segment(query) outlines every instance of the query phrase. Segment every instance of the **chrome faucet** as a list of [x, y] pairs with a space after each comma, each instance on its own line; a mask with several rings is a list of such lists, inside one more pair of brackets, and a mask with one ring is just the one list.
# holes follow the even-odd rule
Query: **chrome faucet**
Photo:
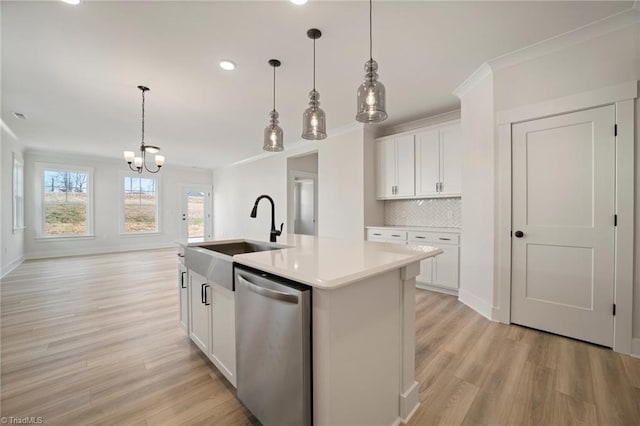
[[273, 200], [270, 196], [266, 195], [260, 195], [256, 200], [250, 215], [251, 218], [256, 218], [258, 205], [262, 198], [266, 198], [271, 204], [271, 223], [270, 238], [270, 242], [276, 242], [276, 237], [281, 235], [283, 229], [284, 223], [281, 223], [280, 230], [275, 229], [275, 205]]

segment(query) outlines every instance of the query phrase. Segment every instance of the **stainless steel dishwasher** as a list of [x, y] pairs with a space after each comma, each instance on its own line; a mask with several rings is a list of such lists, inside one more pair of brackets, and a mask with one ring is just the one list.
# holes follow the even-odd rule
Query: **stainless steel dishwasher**
[[312, 425], [311, 386], [311, 318], [310, 313], [311, 287], [235, 264], [237, 391], [238, 397], [263, 425]]

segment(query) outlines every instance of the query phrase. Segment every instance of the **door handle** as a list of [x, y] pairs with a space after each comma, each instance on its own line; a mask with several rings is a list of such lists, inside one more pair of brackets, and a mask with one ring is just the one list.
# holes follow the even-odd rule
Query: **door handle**
[[514, 233], [515, 237], [520, 238], [522, 238], [524, 235], [525, 234], [521, 231], [519, 230]]
[[185, 289], [186, 288], [187, 288], [184, 283], [184, 279], [186, 272], [187, 271], [183, 271], [182, 273], [181, 271], [181, 288]]
[[436, 182], [435, 185], [435, 191], [438, 192], [439, 192], [439, 182]]
[[201, 303], [205, 304], [205, 287], [207, 284], [208, 283], [204, 283], [202, 284], [201, 285]]

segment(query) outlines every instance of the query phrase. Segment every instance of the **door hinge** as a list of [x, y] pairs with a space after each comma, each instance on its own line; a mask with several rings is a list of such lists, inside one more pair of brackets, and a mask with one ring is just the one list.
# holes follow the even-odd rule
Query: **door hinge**
[[618, 221], [618, 217], [617, 214], [614, 214], [614, 227], [617, 226]]
[[617, 136], [618, 134], [618, 128], [617, 124], [614, 124], [614, 136]]
[[613, 316], [617, 315], [616, 314], [616, 304], [613, 304]]

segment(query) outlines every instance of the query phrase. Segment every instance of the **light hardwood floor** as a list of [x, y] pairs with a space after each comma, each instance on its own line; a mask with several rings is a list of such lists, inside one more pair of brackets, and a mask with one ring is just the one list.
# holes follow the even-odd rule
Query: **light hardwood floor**
[[[235, 391], [195, 347], [178, 325], [177, 250], [150, 251], [33, 261], [25, 262], [1, 282], [1, 416], [42, 416], [46, 424], [75, 425], [98, 424], [168, 425], [187, 424], [236, 425], [257, 423], [254, 417], [235, 399]], [[410, 425], [450, 424], [507, 425], [567, 425], [571, 424], [640, 425], [640, 361], [596, 346], [516, 326], [491, 323], [450, 296], [419, 290], [417, 296], [417, 347], [416, 362], [421, 404]]]

